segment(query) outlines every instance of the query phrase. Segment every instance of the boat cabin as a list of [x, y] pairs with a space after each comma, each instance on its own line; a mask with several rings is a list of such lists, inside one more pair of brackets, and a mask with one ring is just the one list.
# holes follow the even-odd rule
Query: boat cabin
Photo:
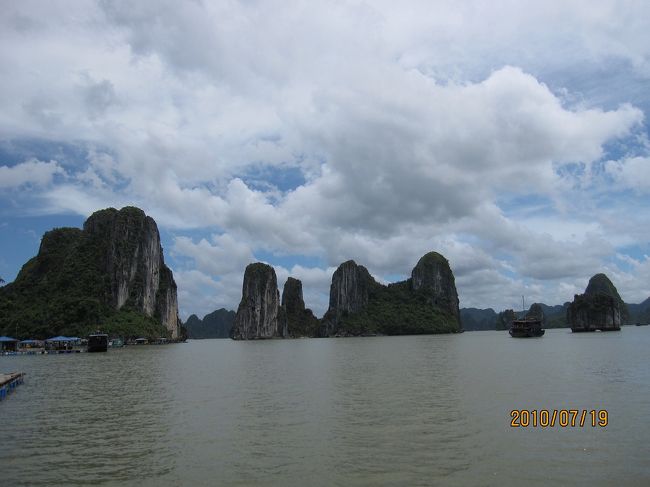
[[101, 333], [95, 333], [88, 336], [88, 345], [87, 352], [106, 352], [108, 349], [108, 335]]

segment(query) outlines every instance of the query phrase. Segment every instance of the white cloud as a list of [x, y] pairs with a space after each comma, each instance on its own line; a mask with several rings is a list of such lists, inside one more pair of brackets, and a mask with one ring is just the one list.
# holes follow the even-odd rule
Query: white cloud
[[245, 243], [236, 241], [233, 237], [227, 234], [221, 235], [214, 235], [211, 243], [202, 238], [198, 243], [194, 243], [191, 238], [179, 236], [174, 239], [174, 243], [173, 252], [192, 258], [199, 269], [214, 276], [218, 276], [231, 273], [236, 271], [240, 272], [246, 265], [254, 260], [251, 249]]
[[28, 185], [43, 187], [49, 185], [57, 174], [64, 175], [65, 172], [56, 161], [43, 162], [35, 159], [31, 159], [13, 166], [0, 166], [0, 189], [16, 189], [23, 186]]
[[[366, 266], [380, 280], [408, 275], [420, 256], [432, 249], [447, 255], [456, 273], [463, 305], [502, 306], [523, 292], [558, 298], [605, 264], [617, 247], [647, 241], [648, 204], [638, 199], [611, 203], [614, 190], [648, 194], [648, 147], [634, 138], [646, 129], [643, 108], [649, 106], [645, 87], [650, 76], [650, 35], [645, 23], [650, 7], [641, 3], [546, 2], [524, 8], [515, 3], [455, 2], [410, 2], [407, 9], [392, 2], [205, 2], [97, 2], [61, 8], [28, 1], [8, 4], [0, 21], [0, 70], [12, 76], [0, 76], [0, 140], [75, 146], [84, 156], [64, 163], [29, 160], [14, 167], [0, 166], [0, 188], [38, 186], [38, 198], [26, 198], [21, 204], [41, 205], [35, 211], [90, 213], [100, 207], [134, 204], [177, 233], [172, 252], [192, 263], [176, 268], [182, 309], [209, 311], [218, 304], [236, 306], [244, 267], [258, 253], [317, 257], [325, 269], [276, 266], [279, 278], [290, 274], [303, 279], [307, 304], [323, 314], [332, 270], [349, 257]], [[607, 161], [605, 175], [597, 170], [609, 144], [630, 139], [636, 146], [618, 160]], [[611, 266], [631, 290], [646, 267], [639, 265], [626, 274]], [[297, 179], [281, 189], [274, 176], [294, 170]], [[200, 240], [191, 231], [199, 228], [219, 236]], [[564, 164], [576, 164], [583, 172], [568, 172]]]
[[650, 191], [650, 157], [632, 157], [616, 161], [608, 161], [605, 166], [607, 174], [610, 175], [619, 186], [624, 189], [633, 189], [646, 194]]

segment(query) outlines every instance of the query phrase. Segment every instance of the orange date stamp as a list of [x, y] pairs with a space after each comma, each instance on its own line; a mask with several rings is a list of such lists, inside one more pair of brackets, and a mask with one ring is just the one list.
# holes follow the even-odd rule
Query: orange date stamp
[[555, 409], [551, 410], [545, 409], [536, 410], [518, 409], [514, 409], [510, 411], [511, 422], [509, 426], [517, 428], [538, 427], [544, 428], [553, 427], [569, 428], [590, 426], [593, 427], [606, 427], [608, 424], [608, 411], [604, 409], [600, 410], [574, 409]]

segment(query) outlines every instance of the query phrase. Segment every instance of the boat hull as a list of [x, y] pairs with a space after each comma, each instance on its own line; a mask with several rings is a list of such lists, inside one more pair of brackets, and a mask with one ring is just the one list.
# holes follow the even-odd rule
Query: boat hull
[[108, 348], [108, 336], [104, 334], [97, 334], [88, 336], [88, 343], [87, 352], [107, 352]]
[[541, 329], [533, 330], [516, 330], [510, 329], [509, 332], [511, 337], [516, 338], [530, 338], [539, 337], [544, 336], [545, 330]]

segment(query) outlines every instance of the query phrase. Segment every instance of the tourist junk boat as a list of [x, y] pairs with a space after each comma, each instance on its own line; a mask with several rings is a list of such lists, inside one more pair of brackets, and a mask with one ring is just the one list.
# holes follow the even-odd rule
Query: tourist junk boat
[[509, 331], [510, 336], [516, 338], [523, 338], [540, 337], [544, 335], [545, 331], [542, 327], [542, 319], [535, 317], [526, 317], [524, 298], [522, 295], [522, 300], [523, 318], [513, 320], [512, 325]]
[[545, 331], [542, 327], [542, 320], [535, 318], [523, 318], [525, 319], [513, 320], [509, 333], [512, 337], [519, 338], [540, 337], [544, 335]]
[[101, 333], [96, 333], [88, 335], [88, 339], [87, 352], [106, 352], [108, 349], [108, 335]]

